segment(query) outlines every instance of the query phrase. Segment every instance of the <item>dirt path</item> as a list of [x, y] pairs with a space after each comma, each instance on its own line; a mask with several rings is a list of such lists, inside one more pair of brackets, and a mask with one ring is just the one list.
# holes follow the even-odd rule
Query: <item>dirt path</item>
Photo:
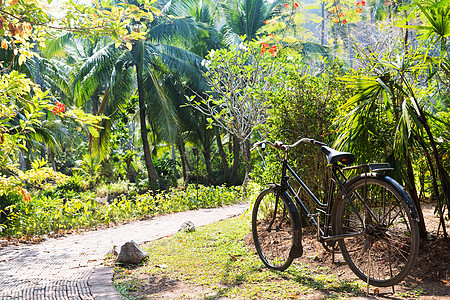
[[119, 247], [128, 241], [133, 240], [138, 243], [154, 240], [177, 232], [181, 224], [187, 221], [191, 221], [198, 227], [227, 218], [241, 214], [248, 209], [249, 204], [240, 204], [219, 208], [184, 212], [157, 217], [144, 221], [139, 221], [103, 230], [93, 231], [61, 238], [48, 240], [40, 244], [34, 245], [11, 246], [0, 249], [0, 300], [29, 299], [122, 299], [112, 287], [112, 268], [102, 267], [103, 260], [108, 251], [112, 249], [114, 245]]

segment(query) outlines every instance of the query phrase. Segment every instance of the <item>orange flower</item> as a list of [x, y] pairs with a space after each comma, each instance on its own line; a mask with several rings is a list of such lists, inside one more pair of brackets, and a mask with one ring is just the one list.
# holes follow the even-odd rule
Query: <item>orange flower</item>
[[53, 108], [52, 111], [54, 115], [64, 113], [66, 109], [64, 104], [57, 101], [56, 100], [56, 104]]
[[1, 43], [1, 48], [5, 50], [8, 50], [8, 45], [7, 41], [3, 39]]
[[362, 9], [358, 7], [356, 10], [357, 13], [361, 13], [362, 11]]
[[261, 52], [262, 54], [266, 52], [269, 47], [269, 44], [264, 42], [260, 44], [262, 45]]
[[31, 201], [31, 197], [29, 193], [24, 189], [21, 187], [17, 187], [17, 188], [22, 195], [22, 201], [25, 203], [27, 203]]
[[268, 50], [270, 54], [271, 52], [272, 57], [275, 57], [277, 54], [277, 50], [278, 50], [276, 45], [274, 45], [269, 49]]

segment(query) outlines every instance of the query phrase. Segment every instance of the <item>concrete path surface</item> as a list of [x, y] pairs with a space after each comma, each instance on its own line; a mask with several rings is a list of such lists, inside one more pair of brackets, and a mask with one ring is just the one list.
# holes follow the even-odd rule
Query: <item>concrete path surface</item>
[[220, 208], [196, 210], [160, 216], [144, 221], [138, 221], [128, 224], [102, 230], [87, 232], [56, 239], [50, 239], [36, 245], [10, 246], [5, 248], [0, 248], [0, 300], [25, 299], [122, 299], [112, 286], [113, 269], [102, 265], [105, 255], [116, 245], [120, 252], [120, 246], [129, 241], [133, 240], [138, 244], [170, 235], [178, 231], [181, 224], [187, 221], [191, 221], [198, 227], [227, 218], [241, 214], [249, 208], [249, 204], [239, 204]]

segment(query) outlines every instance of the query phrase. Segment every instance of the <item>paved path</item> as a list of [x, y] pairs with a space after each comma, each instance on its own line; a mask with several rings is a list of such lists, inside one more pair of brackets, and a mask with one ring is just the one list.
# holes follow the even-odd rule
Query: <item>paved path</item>
[[157, 217], [146, 221], [140, 221], [103, 230], [88, 232], [56, 239], [51, 239], [37, 245], [28, 245], [13, 247], [0, 248], [0, 300], [33, 299], [111, 299], [122, 299], [112, 287], [112, 268], [103, 267], [102, 263], [105, 256], [115, 245], [119, 247], [129, 240], [141, 243], [176, 233], [184, 221], [192, 221], [196, 227], [241, 214], [248, 208], [248, 204], [239, 204], [220, 208], [184, 212]]

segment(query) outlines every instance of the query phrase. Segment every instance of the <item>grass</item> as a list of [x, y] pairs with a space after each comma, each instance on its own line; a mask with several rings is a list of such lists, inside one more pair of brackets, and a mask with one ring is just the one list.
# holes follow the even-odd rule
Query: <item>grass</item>
[[[142, 299], [153, 298], [156, 288], [154, 283], [159, 279], [172, 280], [190, 287], [191, 293], [181, 293], [174, 298], [216, 299], [220, 298], [253, 299], [302, 299], [313, 295], [317, 298], [347, 298], [351, 296], [363, 294], [365, 290], [363, 282], [357, 281], [341, 281], [336, 274], [331, 274], [326, 264], [319, 268], [311, 268], [308, 264], [296, 263], [284, 272], [271, 271], [264, 266], [251, 247], [247, 246], [244, 241], [244, 237], [251, 231], [249, 215], [239, 217], [215, 223], [198, 229], [194, 232], [188, 233], [178, 233], [170, 237], [152, 242], [142, 246], [149, 254], [149, 259], [139, 267], [116, 266], [115, 283], [121, 293], [128, 299]], [[173, 285], [171, 289], [177, 289]]]

